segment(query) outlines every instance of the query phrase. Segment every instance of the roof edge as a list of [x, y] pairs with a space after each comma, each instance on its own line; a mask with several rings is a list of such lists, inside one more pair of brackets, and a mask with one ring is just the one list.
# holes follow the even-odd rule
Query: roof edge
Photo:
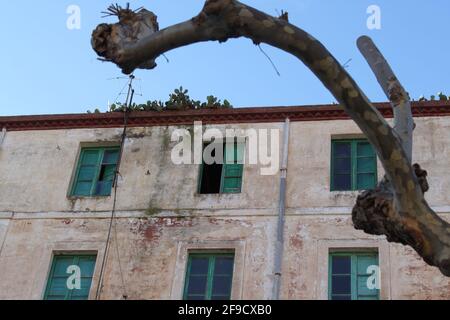
[[[199, 120], [205, 124], [265, 123], [281, 122], [288, 118], [293, 122], [302, 121], [346, 120], [350, 119], [341, 106], [337, 105], [317, 105], [311, 106], [271, 107], [238, 108], [232, 109], [198, 110], [154, 112], [130, 112], [128, 119], [128, 126], [135, 127], [180, 125], [190, 125]], [[0, 117], [0, 129], [5, 128], [9, 131], [48, 130], [122, 127], [124, 123], [123, 113], [117, 112], [110, 113], [90, 114], [33, 115], [29, 116], [16, 116]], [[429, 117], [450, 116], [450, 101], [425, 101], [425, 102], [412, 102], [414, 117]], [[392, 109], [389, 103], [376, 103], [375, 105], [382, 115], [387, 118], [392, 118], [393, 114]]]

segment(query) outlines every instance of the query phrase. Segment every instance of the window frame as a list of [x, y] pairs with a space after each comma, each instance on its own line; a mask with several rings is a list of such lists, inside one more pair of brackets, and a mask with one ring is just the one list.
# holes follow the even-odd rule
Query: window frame
[[185, 276], [184, 286], [183, 291], [183, 300], [188, 302], [188, 292], [190, 280], [191, 267], [192, 263], [192, 258], [209, 258], [208, 264], [207, 285], [206, 283], [205, 301], [212, 301], [212, 295], [214, 275], [216, 259], [219, 257], [228, 257], [233, 258], [233, 271], [231, 275], [231, 285], [230, 294], [228, 300], [231, 300], [232, 297], [233, 283], [236, 266], [236, 256], [234, 251], [230, 251], [221, 251], [219, 252], [215, 251], [197, 252], [199, 251], [189, 252], [188, 255]]
[[[333, 257], [350, 257], [350, 262], [351, 294], [351, 301], [358, 301], [358, 285], [357, 256], [375, 256], [379, 267], [380, 267], [380, 257], [378, 251], [360, 251], [356, 250], [354, 251], [334, 251], [329, 253], [328, 264], [328, 300], [332, 300], [333, 293], [332, 292], [333, 284], [332, 280], [333, 276], [332, 269], [332, 263]], [[380, 289], [377, 289], [377, 300], [380, 300]]]
[[[367, 139], [361, 138], [354, 139], [332, 139], [331, 142], [330, 170], [330, 192], [347, 192], [362, 191], [367, 189], [362, 189], [358, 188], [358, 155], [357, 153], [358, 143], [369, 143], [373, 150], [373, 147]], [[335, 174], [334, 170], [335, 164], [335, 154], [334, 152], [336, 143], [350, 143], [350, 147], [351, 155], [350, 153], [351, 169], [350, 173], [351, 177], [351, 188], [348, 190], [340, 190], [336, 189], [335, 184]], [[373, 174], [375, 179], [374, 188], [378, 182], [378, 158], [374, 149], [374, 155], [375, 161], [374, 170]]]
[[[81, 146], [77, 160], [75, 170], [71, 184], [69, 190], [70, 191], [68, 197], [71, 198], [106, 198], [111, 197], [112, 189], [108, 195], [97, 195], [94, 193], [99, 181], [100, 176], [104, 158], [106, 152], [109, 151], [114, 150], [119, 152], [118, 159], [116, 165], [116, 172], [117, 170], [117, 166], [120, 160], [121, 155], [120, 152], [120, 145], [108, 145], [106, 146], [87, 146], [85, 147]], [[75, 190], [77, 183], [79, 179], [80, 171], [82, 164], [82, 159], [85, 151], [100, 150], [101, 154], [99, 161], [99, 165], [96, 170], [94, 183], [91, 186], [90, 195], [76, 195]]]
[[[233, 146], [235, 147], [235, 152], [239, 152], [239, 146], [241, 146], [243, 152], [242, 156], [243, 158], [241, 163], [239, 159], [236, 159], [237, 163], [233, 164], [228, 164], [226, 160], [227, 158], [226, 148], [227, 146], [227, 140], [223, 141], [223, 152], [224, 162], [221, 169], [220, 188], [219, 193], [214, 193], [210, 194], [202, 193], [202, 186], [204, 170], [205, 163], [203, 157], [203, 153], [206, 146], [213, 141], [203, 143], [202, 154], [202, 162], [199, 168], [199, 174], [197, 188], [197, 195], [211, 195], [234, 194], [241, 194], [243, 188], [245, 165], [244, 161], [246, 149], [246, 141], [241, 141], [241, 143], [237, 137], [234, 142]], [[240, 187], [238, 191], [232, 192], [224, 192], [225, 184], [225, 176], [226, 170], [227, 165], [241, 165], [241, 175], [238, 179], [242, 180], [241, 181]], [[234, 155], [237, 157], [237, 154]]]
[[[88, 295], [86, 300], [89, 300], [90, 292], [92, 289], [94, 282], [94, 276], [95, 278], [98, 256], [98, 252], [65, 252], [63, 253], [56, 253], [52, 254], [51, 260], [51, 264], [50, 269], [47, 276], [44, 293], [42, 300], [47, 301], [50, 293], [50, 289], [54, 274], [56, 266], [56, 259], [60, 257], [68, 257], [72, 258], [74, 262], [73, 264], [77, 265], [81, 257], [89, 257], [93, 259], [94, 263], [89, 289]], [[74, 290], [68, 290], [68, 288], [64, 300], [60, 301], [71, 301], [72, 295]]]

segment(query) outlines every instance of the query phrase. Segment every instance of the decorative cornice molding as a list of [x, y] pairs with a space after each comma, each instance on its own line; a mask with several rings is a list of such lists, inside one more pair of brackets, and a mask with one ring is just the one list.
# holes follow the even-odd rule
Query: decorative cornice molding
[[[292, 121], [315, 121], [338, 120], [348, 120], [349, 118], [339, 105], [320, 105], [315, 106], [275, 107], [265, 107], [207, 110], [168, 111], [164, 112], [133, 112], [129, 114], [128, 123], [130, 127], [162, 126], [177, 125], [190, 125], [197, 121], [201, 121], [205, 124], [265, 123], [282, 122], [288, 117]], [[114, 128], [123, 126], [124, 120], [123, 113], [115, 112], [113, 113], [91, 114], [38, 115], [34, 116], [22, 116], [0, 117], [0, 130], [4, 128], [9, 131], [49, 130], [95, 128]], [[413, 102], [413, 113], [415, 117], [433, 117], [450, 116], [450, 101]], [[383, 116], [387, 118], [392, 118], [392, 110], [389, 103], [377, 103], [376, 106]]]

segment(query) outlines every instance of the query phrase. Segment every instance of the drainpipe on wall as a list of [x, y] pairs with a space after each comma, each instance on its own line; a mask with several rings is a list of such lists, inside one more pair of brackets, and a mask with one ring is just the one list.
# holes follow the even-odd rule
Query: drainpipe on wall
[[282, 265], [284, 246], [284, 232], [285, 222], [286, 200], [286, 184], [287, 178], [289, 145], [290, 125], [290, 121], [287, 117], [284, 126], [283, 154], [282, 156], [280, 184], [279, 207], [279, 211], [277, 229], [277, 237], [275, 245], [274, 273], [273, 296], [273, 300], [279, 300], [280, 298], [281, 281], [282, 273]]
[[0, 149], [2, 145], [6, 136], [6, 127], [5, 129], [4, 127], [0, 133]]

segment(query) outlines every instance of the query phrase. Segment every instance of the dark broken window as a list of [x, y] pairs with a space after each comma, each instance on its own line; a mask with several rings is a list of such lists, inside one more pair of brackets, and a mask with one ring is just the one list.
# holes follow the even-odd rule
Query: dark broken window
[[[200, 189], [200, 194], [215, 194], [220, 193], [222, 172], [223, 170], [223, 164], [221, 163], [206, 164], [204, 160], [202, 166]], [[212, 142], [215, 143], [217, 148], [223, 148], [223, 143]], [[216, 149], [214, 149], [210, 155], [214, 158], [216, 155]], [[210, 144], [205, 144], [204, 149], [208, 146], [213, 146]]]

